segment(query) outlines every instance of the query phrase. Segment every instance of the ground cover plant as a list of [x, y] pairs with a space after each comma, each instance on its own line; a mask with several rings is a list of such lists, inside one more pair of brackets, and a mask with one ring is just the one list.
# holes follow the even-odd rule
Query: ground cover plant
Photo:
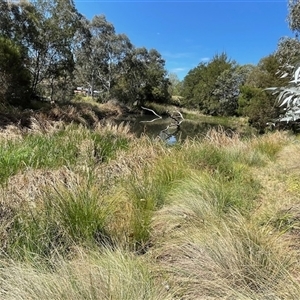
[[126, 125], [96, 124], [92, 126], [54, 122], [45, 127], [36, 123], [26, 130], [11, 125], [0, 131], [1, 171], [0, 216], [0, 299], [9, 299], [298, 299], [300, 290], [299, 279], [299, 228], [300, 204], [298, 179], [299, 139], [285, 132], [273, 132], [260, 136], [243, 137], [237, 133], [228, 134], [222, 127], [210, 130], [205, 136], [187, 140], [173, 146], [145, 136], [136, 138]]

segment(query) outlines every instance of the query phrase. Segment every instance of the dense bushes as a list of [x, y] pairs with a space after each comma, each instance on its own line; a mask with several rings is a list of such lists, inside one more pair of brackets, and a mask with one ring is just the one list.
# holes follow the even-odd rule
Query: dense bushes
[[21, 52], [21, 48], [17, 46], [14, 42], [8, 39], [4, 38], [0, 36], [0, 83], [1, 87], [0, 94], [0, 102], [3, 104], [7, 104], [20, 105], [24, 106], [28, 105], [29, 99], [31, 95], [30, 88], [30, 81], [31, 79], [29, 71], [25, 68], [25, 60]]

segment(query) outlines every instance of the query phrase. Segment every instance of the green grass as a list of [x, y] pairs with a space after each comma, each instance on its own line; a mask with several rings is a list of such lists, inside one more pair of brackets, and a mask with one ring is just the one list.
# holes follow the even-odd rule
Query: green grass
[[146, 169], [129, 177], [129, 180], [124, 183], [128, 200], [132, 203], [133, 208], [133, 212], [131, 224], [131, 236], [133, 248], [137, 251], [143, 251], [149, 246], [151, 234], [151, 221], [155, 212], [167, 204], [167, 197], [170, 192], [183, 179], [188, 176], [189, 170], [185, 169], [182, 159], [181, 153], [172, 156], [166, 155], [158, 160], [150, 169]]
[[113, 243], [106, 231], [107, 220], [113, 212], [113, 204], [105, 200], [102, 194], [101, 188], [94, 182], [86, 182], [82, 181], [76, 184], [70, 184], [66, 186], [59, 186], [45, 191], [39, 205], [32, 207], [26, 207], [18, 214], [13, 219], [9, 233], [8, 240], [8, 252], [9, 256], [27, 260], [50, 260], [58, 256], [66, 256], [70, 253], [70, 248], [79, 245], [90, 248], [112, 245]]
[[37, 169], [44, 168], [55, 169], [64, 166], [71, 167], [82, 162], [82, 154], [85, 159], [85, 164], [91, 165], [97, 162], [106, 162], [114, 157], [117, 151], [121, 149], [127, 149], [129, 144], [129, 139], [124, 135], [108, 132], [104, 134], [100, 132], [94, 131], [75, 125], [71, 125], [66, 128], [50, 134], [27, 134], [20, 140], [12, 140], [0, 145], [0, 183], [5, 183], [9, 177], [26, 168], [32, 168]]
[[96, 126], [93, 130], [84, 126], [70, 125], [46, 132], [19, 133], [18, 138], [2, 139], [0, 143], [1, 160], [0, 229], [0, 298], [15, 299], [241, 299], [298, 299], [300, 291], [298, 276], [300, 270], [298, 264], [299, 258], [299, 197], [297, 180], [299, 173], [295, 165], [300, 158], [300, 152], [292, 137], [280, 132], [257, 137], [242, 138], [237, 134], [228, 134], [223, 129], [213, 130], [200, 139], [187, 140], [173, 147], [143, 137], [139, 139], [130, 135], [126, 127], [118, 126]]

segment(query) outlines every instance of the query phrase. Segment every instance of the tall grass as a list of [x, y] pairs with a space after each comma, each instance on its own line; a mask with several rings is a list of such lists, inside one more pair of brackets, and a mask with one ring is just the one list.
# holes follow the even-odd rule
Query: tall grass
[[262, 228], [250, 223], [242, 215], [232, 213], [222, 220], [213, 216], [201, 226], [195, 223], [185, 229], [185, 235], [174, 237], [163, 244], [155, 254], [163, 270], [168, 271], [172, 280], [176, 282], [173, 286], [182, 286], [177, 296], [184, 299], [296, 299], [300, 290], [300, 286], [292, 275], [297, 262], [292, 254], [287, 255], [285, 242], [276, 235], [272, 234], [267, 228]]
[[105, 249], [101, 252], [95, 253], [86, 253], [79, 251], [80, 256], [70, 261], [61, 261], [54, 266], [55, 272], [44, 269], [42, 265], [37, 266], [29, 264], [9, 263], [0, 266], [0, 299], [26, 299], [30, 300], [51, 299], [71, 300], [76, 299], [115, 299], [130, 300], [135, 299], [164, 300], [173, 299], [172, 295], [165, 288], [162, 282], [156, 281], [147, 262], [140, 259], [131, 254], [119, 250], [113, 251], [109, 249]]
[[150, 239], [151, 233], [151, 223], [154, 213], [165, 205], [167, 205], [167, 196], [173, 188], [189, 175], [189, 170], [185, 168], [182, 154], [175, 149], [174, 152], [166, 152], [152, 165], [133, 174], [123, 183], [126, 190], [126, 195], [132, 206], [132, 211], [130, 229], [133, 248], [138, 251], [144, 251], [151, 243]]
[[87, 129], [82, 126], [70, 125], [68, 127], [49, 134], [27, 134], [20, 140], [11, 140], [0, 145], [0, 183], [6, 182], [9, 177], [26, 168], [58, 168], [64, 166], [73, 166], [77, 164], [81, 164], [83, 157], [88, 165], [105, 162], [114, 157], [117, 151], [121, 149], [128, 149], [129, 139], [126, 134], [118, 133], [118, 129], [113, 128], [104, 130], [99, 127], [94, 131]]
[[[8, 181], [8, 185], [2, 185], [0, 197], [0, 238], [1, 242], [0, 271], [0, 298], [9, 299], [254, 299], [298, 299], [300, 291], [298, 275], [299, 247], [292, 239], [297, 232], [299, 210], [295, 204], [299, 203], [297, 179], [295, 164], [298, 160], [298, 147], [290, 146], [293, 140], [283, 133], [269, 134], [261, 137], [241, 138], [238, 134], [228, 133], [221, 129], [211, 131], [200, 140], [186, 140], [183, 144], [170, 147], [144, 137], [137, 139], [130, 135], [126, 126], [98, 125], [92, 130], [76, 124], [48, 132], [26, 134], [18, 138], [0, 142], [3, 159], [2, 183]], [[9, 186], [18, 183], [18, 177], [24, 190], [16, 196], [16, 188]], [[278, 170], [283, 170], [285, 174], [277, 175]]]
[[104, 199], [101, 189], [95, 182], [83, 181], [76, 183], [70, 183], [66, 186], [59, 186], [50, 188], [42, 194], [42, 199], [36, 202], [36, 206], [28, 206], [23, 208], [19, 213], [14, 216], [8, 235], [8, 239], [7, 254], [13, 258], [24, 260], [50, 260], [58, 256], [64, 257], [70, 254], [71, 248], [77, 245], [90, 248], [112, 245], [112, 241], [106, 231], [107, 220], [114, 210], [113, 203]]

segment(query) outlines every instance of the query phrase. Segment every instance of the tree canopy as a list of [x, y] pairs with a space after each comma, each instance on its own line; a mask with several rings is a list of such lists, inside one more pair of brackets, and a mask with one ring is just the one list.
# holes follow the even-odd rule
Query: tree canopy
[[117, 34], [113, 25], [106, 20], [105, 16], [97, 15], [89, 21], [78, 12], [73, 1], [57, 0], [45, 0], [21, 1], [17, 3], [0, 0], [0, 35], [5, 41], [1, 39], [2, 44], [12, 42], [18, 49], [22, 65], [30, 75], [25, 77], [30, 81], [31, 97], [42, 96], [55, 101], [62, 101], [70, 99], [76, 86], [81, 86], [87, 89], [92, 96], [97, 95], [100, 100], [105, 101], [113, 97], [119, 97], [124, 101], [130, 102], [150, 100], [164, 102], [169, 100], [167, 72], [164, 67], [164, 61], [156, 49], [135, 48], [125, 34]]
[[212, 60], [207, 63], [201, 63], [195, 68], [190, 71], [184, 79], [183, 84], [182, 95], [185, 99], [185, 104], [191, 107], [197, 108], [204, 113], [214, 115], [233, 115], [236, 113], [239, 91], [239, 87], [246, 79], [247, 75], [249, 72], [247, 66], [240, 66], [234, 61], [228, 58], [226, 53], [213, 56]]

